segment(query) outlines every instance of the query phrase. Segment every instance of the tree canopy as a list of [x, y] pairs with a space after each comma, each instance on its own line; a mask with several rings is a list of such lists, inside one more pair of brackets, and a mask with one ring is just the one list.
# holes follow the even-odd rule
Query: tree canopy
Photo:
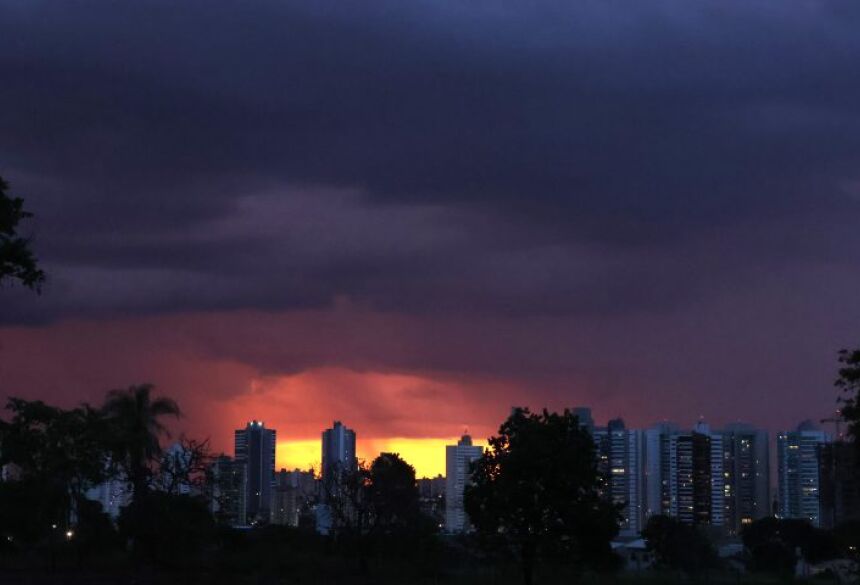
[[649, 548], [654, 554], [657, 565], [664, 568], [677, 569], [691, 573], [697, 570], [713, 567], [717, 561], [717, 554], [707, 536], [694, 526], [685, 524], [674, 518], [664, 515], [656, 515], [649, 518], [642, 534]]
[[858, 444], [860, 449], [860, 349], [850, 350], [843, 349], [839, 354], [840, 367], [835, 385], [843, 391], [841, 412], [842, 416], [848, 424], [848, 433]]
[[577, 417], [567, 410], [560, 414], [548, 412], [532, 413], [527, 409], [516, 409], [500, 428], [498, 436], [489, 439], [489, 449], [475, 462], [470, 484], [465, 488], [464, 503], [469, 519], [478, 532], [518, 551], [526, 585], [532, 582], [535, 565], [540, 557], [549, 557], [586, 566], [605, 567], [614, 558], [609, 543], [618, 531], [619, 509], [602, 497], [593, 438], [580, 425]]
[[44, 273], [37, 265], [37, 260], [31, 248], [31, 241], [19, 233], [19, 224], [23, 220], [33, 216], [24, 209], [23, 199], [19, 197], [10, 197], [7, 193], [8, 185], [0, 176], [0, 285], [9, 280], [15, 280], [32, 289], [39, 291], [45, 277]]
[[148, 489], [152, 473], [152, 465], [160, 461], [162, 454], [160, 438], [168, 433], [161, 420], [165, 416], [179, 417], [181, 412], [176, 402], [168, 397], [152, 397], [153, 388], [149, 383], [109, 392], [103, 409], [110, 427], [111, 447], [114, 464], [120, 466], [133, 488], [134, 498], [142, 496]]

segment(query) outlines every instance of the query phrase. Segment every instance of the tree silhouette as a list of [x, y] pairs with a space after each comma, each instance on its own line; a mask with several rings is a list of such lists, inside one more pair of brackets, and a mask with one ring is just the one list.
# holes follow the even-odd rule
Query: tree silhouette
[[372, 463], [369, 472], [369, 501], [372, 514], [373, 531], [381, 535], [402, 534], [416, 528], [418, 524], [419, 510], [419, 500], [414, 468], [395, 453], [382, 453]]
[[831, 532], [815, 528], [807, 519], [767, 517], [756, 521], [745, 527], [741, 535], [745, 546], [750, 554], [750, 570], [792, 575], [797, 561], [796, 551], [799, 550], [805, 560], [813, 564], [838, 557], [840, 553], [837, 540]]
[[648, 519], [645, 527], [642, 531], [642, 537], [646, 540], [648, 548], [653, 552], [658, 566], [666, 568], [678, 569], [691, 573], [697, 570], [714, 567], [717, 563], [717, 555], [710, 541], [704, 533], [696, 527], [683, 523], [677, 519], [664, 515], [655, 515]]
[[499, 435], [490, 439], [488, 451], [475, 463], [470, 485], [466, 487], [464, 501], [467, 514], [477, 530], [489, 538], [502, 540], [504, 546], [513, 546], [519, 551], [525, 585], [532, 583], [534, 569], [540, 555], [591, 566], [606, 566], [613, 557], [609, 543], [618, 531], [619, 509], [602, 498], [599, 493], [600, 478], [597, 467], [594, 443], [589, 433], [580, 426], [577, 417], [567, 410], [560, 414], [545, 411], [536, 415], [525, 409], [516, 409], [499, 430]]
[[29, 239], [18, 234], [18, 226], [21, 221], [33, 215], [24, 210], [22, 198], [12, 198], [7, 195], [8, 184], [0, 176], [0, 285], [7, 280], [18, 280], [25, 286], [38, 292], [45, 278], [43, 271], [38, 268], [36, 259], [31, 249]]
[[181, 412], [176, 402], [168, 397], [152, 397], [152, 385], [144, 384], [124, 389], [111, 390], [108, 394], [103, 409], [110, 426], [111, 449], [114, 464], [120, 467], [132, 487], [133, 500], [137, 500], [147, 493], [152, 472], [152, 465], [160, 460], [163, 452], [160, 443], [160, 438], [169, 434], [160, 420], [166, 416], [180, 417]]
[[842, 416], [848, 424], [848, 434], [854, 439], [860, 453], [860, 349], [850, 350], [843, 349], [839, 353], [839, 361], [842, 366], [839, 370], [839, 376], [834, 384], [846, 394], [839, 400], [842, 404], [841, 412]]
[[81, 518], [81, 507], [86, 505], [85, 491], [106, 478], [106, 451], [104, 447], [104, 419], [98, 411], [86, 405], [68, 411], [40, 402], [10, 397], [6, 407], [11, 414], [10, 421], [0, 421], [0, 465], [13, 464], [16, 469], [17, 482], [4, 483], [0, 499], [0, 506], [6, 513], [0, 519], [0, 528], [31, 542], [44, 537], [52, 531], [64, 530], [70, 526], [74, 517]]

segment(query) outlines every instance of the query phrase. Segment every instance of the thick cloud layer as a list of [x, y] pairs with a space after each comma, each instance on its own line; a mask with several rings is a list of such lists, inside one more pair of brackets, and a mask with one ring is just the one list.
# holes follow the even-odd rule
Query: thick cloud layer
[[[4, 90], [0, 99], [0, 152], [6, 173], [39, 214], [38, 245], [56, 283], [42, 301], [23, 300], [5, 321], [118, 311], [253, 307], [286, 308], [327, 305], [339, 295], [409, 311], [455, 306], [541, 311], [626, 310], [667, 298], [674, 303], [713, 287], [709, 274], [728, 279], [794, 255], [855, 262], [858, 239], [852, 234], [858, 208], [856, 159], [860, 149], [859, 10], [855, 3], [658, 2], [497, 4], [262, 2], [252, 6], [210, 1], [198, 3], [5, 3], [0, 20]], [[793, 239], [789, 251], [772, 242]]]
[[[166, 327], [162, 314], [186, 320], [199, 311], [225, 320], [266, 311], [275, 322], [309, 312], [350, 320], [343, 332], [307, 327], [271, 342], [292, 348], [310, 334], [319, 340], [308, 351], [283, 353], [253, 342], [263, 325], [256, 317], [232, 328], [246, 343], [222, 343], [217, 360], [241, 364], [241, 378], [288, 375], [323, 366], [492, 379], [545, 399], [588, 387], [591, 401], [615, 392], [629, 399], [651, 393], [668, 402], [688, 391], [696, 402], [707, 393], [694, 380], [720, 374], [695, 362], [689, 348], [727, 358], [721, 384], [793, 397], [824, 383], [819, 410], [830, 404], [828, 359], [860, 329], [858, 266], [860, 259], [860, 6], [856, 2], [710, 1], [446, 2], [88, 2], [66, 2], [12, 1], [0, 5], [0, 172], [37, 215], [34, 244], [52, 280], [40, 298], [18, 289], [3, 290], [0, 318], [9, 340], [30, 328], [78, 318], [117, 327], [139, 316]], [[335, 336], [360, 335], [356, 312], [412, 324], [372, 335], [377, 352]], [[794, 363], [791, 376], [763, 376], [757, 363], [783, 356]], [[636, 362], [639, 382], [620, 374]], [[694, 344], [696, 323], [707, 323]]]

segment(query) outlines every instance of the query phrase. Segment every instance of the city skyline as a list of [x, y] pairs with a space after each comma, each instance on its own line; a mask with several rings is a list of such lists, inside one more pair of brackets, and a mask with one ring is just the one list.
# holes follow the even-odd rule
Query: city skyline
[[182, 3], [154, 0], [146, 4], [99, 2], [79, 11], [74, 3], [13, 2], [0, 5], [0, 66], [9, 82], [0, 96], [0, 175], [33, 216], [18, 225], [46, 276], [39, 295], [13, 284], [0, 290], [0, 393], [68, 406], [97, 401], [109, 389], [150, 382], [189, 412], [178, 429], [228, 449], [231, 429], [255, 416], [282, 430], [285, 462], [333, 418], [346, 420], [376, 442], [361, 451], [400, 450], [418, 460], [468, 426], [474, 437], [492, 435], [510, 403], [555, 409], [588, 403], [602, 420], [620, 416], [633, 428], [661, 420], [690, 421], [704, 415], [716, 426], [741, 417], [774, 433], [804, 419], [829, 417], [839, 393], [833, 384], [837, 351], [858, 345], [860, 281], [860, 172], [860, 85], [856, 78], [858, 4], [837, 0], [838, 7], [734, 0], [631, 2], [555, 2], [452, 5], [383, 1], [374, 7], [315, 1]]
[[[624, 430], [642, 435], [625, 441], [635, 440], [638, 449], [646, 450], [647, 435], [664, 426], [678, 431], [691, 432], [701, 425], [727, 435], [738, 434], [742, 435], [749, 430], [765, 434], [766, 451], [771, 454], [767, 467], [771, 476], [767, 488], [776, 490], [778, 485], [775, 473], [778, 465], [779, 437], [786, 433], [792, 433], [800, 425], [812, 425], [818, 435], [833, 440], [838, 438], [834, 428], [831, 432], [831, 422], [826, 420], [802, 419], [783, 428], [769, 429], [739, 418], [720, 424], [713, 424], [702, 418], [693, 421], [683, 422], [662, 420], [640, 425], [631, 424], [623, 417], [611, 417], [605, 418], [595, 414], [590, 407], [568, 407], [577, 416], [589, 418], [580, 422], [593, 433], [595, 428], [609, 438], [612, 432], [607, 433], [607, 427], [620, 421]], [[498, 430], [497, 426], [486, 436], [476, 435], [465, 425], [460, 434], [448, 437], [422, 438], [365, 438], [360, 428], [355, 428], [356, 456], [359, 461], [370, 462], [381, 453], [397, 453], [416, 469], [416, 477], [431, 478], [446, 475], [446, 449], [459, 442], [466, 433], [475, 446], [486, 449], [489, 437], [495, 435]], [[317, 431], [317, 439], [279, 439], [276, 444], [275, 470], [307, 470], [312, 468], [318, 475], [322, 468], [322, 442]], [[213, 452], [223, 451], [214, 443]], [[604, 421], [603, 427], [594, 421]], [[647, 502], [642, 501], [639, 505], [646, 506]]]
[[[769, 516], [807, 520], [815, 527], [833, 526], [852, 513], [851, 472], [846, 473], [836, 458], [848, 458], [844, 437], [830, 435], [808, 420], [800, 422], [795, 429], [777, 433], [772, 442], [768, 431], [746, 423], [732, 423], [717, 429], [700, 420], [689, 428], [665, 421], [642, 428], [629, 428], [620, 417], [597, 424], [589, 406], [566, 408], [592, 440], [600, 496], [617, 507], [620, 538], [637, 538], [653, 516], [668, 516], [690, 526], [707, 526], [728, 535], [738, 536], [746, 526]], [[211, 470], [221, 493], [232, 494], [232, 504], [213, 503], [213, 509], [234, 520], [237, 525], [282, 524], [297, 526], [301, 515], [312, 513], [317, 532], [324, 535], [331, 531], [335, 517], [342, 518], [344, 508], [334, 516], [327, 502], [329, 497], [342, 504], [343, 490], [354, 473], [373, 468], [379, 460], [400, 455], [386, 451], [365, 459], [356, 456], [356, 438], [361, 434], [338, 419], [322, 431], [317, 445], [324, 463], [310, 470], [277, 467], [273, 445], [277, 429], [268, 429], [262, 421], [253, 420], [236, 432], [235, 458], [216, 456]], [[444, 446], [445, 475], [410, 472], [425, 510], [447, 534], [469, 532], [472, 526], [464, 505], [464, 492], [471, 481], [472, 463], [484, 455], [488, 447], [476, 444], [467, 432]], [[114, 482], [94, 490], [91, 497], [111, 503]], [[520, 406], [513, 406], [507, 424], [524, 409]], [[182, 447], [176, 443], [170, 450], [182, 454]]]

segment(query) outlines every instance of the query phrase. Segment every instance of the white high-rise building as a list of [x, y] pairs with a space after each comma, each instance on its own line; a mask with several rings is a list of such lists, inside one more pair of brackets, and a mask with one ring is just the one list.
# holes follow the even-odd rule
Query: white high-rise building
[[483, 453], [482, 447], [472, 445], [472, 438], [468, 435], [463, 435], [456, 445], [446, 446], [446, 515], [445, 530], [450, 533], [462, 532], [468, 530], [469, 526], [468, 519], [464, 509], [463, 498], [465, 488], [470, 478], [470, 467], [473, 461], [480, 458]]
[[818, 429], [808, 420], [799, 425], [796, 431], [779, 433], [777, 437], [778, 473], [778, 509], [781, 517], [807, 519], [816, 527], [820, 525], [821, 510], [819, 469], [821, 448], [828, 440], [826, 433]]
[[645, 492], [644, 501], [645, 508], [644, 515], [645, 519], [655, 515], [669, 515], [671, 502], [670, 477], [670, 444], [672, 435], [679, 433], [679, 428], [676, 424], [668, 422], [662, 422], [644, 431], [644, 472]]

